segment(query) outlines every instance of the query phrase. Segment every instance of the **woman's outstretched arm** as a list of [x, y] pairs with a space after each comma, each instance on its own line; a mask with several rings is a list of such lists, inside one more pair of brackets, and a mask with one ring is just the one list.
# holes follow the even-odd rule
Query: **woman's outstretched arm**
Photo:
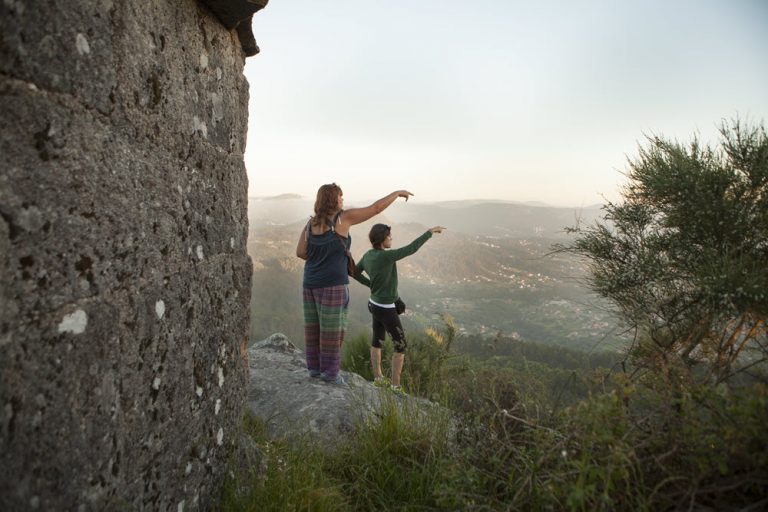
[[339, 224], [336, 229], [341, 235], [346, 236], [351, 226], [361, 223], [382, 212], [394, 202], [397, 198], [402, 197], [407, 201], [409, 197], [414, 195], [406, 190], [399, 190], [393, 192], [386, 196], [378, 200], [366, 207], [348, 209], [343, 212], [339, 220]]

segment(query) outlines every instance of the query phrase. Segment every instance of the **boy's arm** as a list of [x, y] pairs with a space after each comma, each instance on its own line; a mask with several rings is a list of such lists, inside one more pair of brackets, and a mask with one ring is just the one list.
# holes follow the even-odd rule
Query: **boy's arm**
[[432, 237], [432, 231], [427, 231], [406, 246], [397, 249], [393, 249], [385, 252], [389, 259], [396, 261], [413, 254], [430, 238]]

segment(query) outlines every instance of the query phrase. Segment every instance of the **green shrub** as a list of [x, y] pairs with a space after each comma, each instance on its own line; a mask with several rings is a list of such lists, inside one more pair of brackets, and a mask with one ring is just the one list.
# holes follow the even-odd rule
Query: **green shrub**
[[633, 411], [638, 428], [635, 443], [638, 455], [648, 472], [645, 477], [648, 484], [647, 491], [656, 506], [666, 508], [680, 508], [694, 502], [699, 508], [723, 509], [753, 505], [768, 497], [768, 438], [765, 434], [765, 426], [768, 422], [768, 387], [761, 384], [730, 389], [723, 385], [715, 387], [704, 385], [692, 386], [687, 393], [668, 392], [655, 388], [640, 388], [643, 395], [642, 405]]

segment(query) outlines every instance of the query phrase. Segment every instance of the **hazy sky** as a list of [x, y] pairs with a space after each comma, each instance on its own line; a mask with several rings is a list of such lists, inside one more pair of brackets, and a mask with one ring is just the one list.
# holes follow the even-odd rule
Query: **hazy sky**
[[584, 206], [616, 198], [628, 156], [633, 156], [644, 134], [657, 134], [688, 141], [695, 132], [705, 141], [716, 141], [716, 128], [723, 118], [739, 117], [768, 124], [768, 0], [519, 1], [515, 0], [388, 0], [273, 0], [254, 17], [253, 29], [262, 53], [246, 61], [245, 73], [250, 84], [250, 115], [246, 161], [250, 183], [249, 196], [268, 196], [291, 192], [312, 198], [320, 184], [334, 182], [342, 186], [348, 206], [402, 188], [410, 189], [420, 201], [480, 198], [522, 201], [539, 200], [555, 205]]

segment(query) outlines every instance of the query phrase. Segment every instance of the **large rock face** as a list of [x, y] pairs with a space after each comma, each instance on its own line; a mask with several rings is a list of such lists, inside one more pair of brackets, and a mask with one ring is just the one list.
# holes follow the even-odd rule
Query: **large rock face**
[[248, 88], [242, 73], [244, 55], [236, 32], [227, 30], [206, 7], [192, 0], [60, 0], [54, 1], [6, 0], [0, 3], [0, 348], [0, 510], [184, 510], [208, 507], [215, 497], [243, 411], [247, 370], [243, 353], [248, 330], [250, 261], [246, 253], [246, 176], [243, 159], [246, 132]]

